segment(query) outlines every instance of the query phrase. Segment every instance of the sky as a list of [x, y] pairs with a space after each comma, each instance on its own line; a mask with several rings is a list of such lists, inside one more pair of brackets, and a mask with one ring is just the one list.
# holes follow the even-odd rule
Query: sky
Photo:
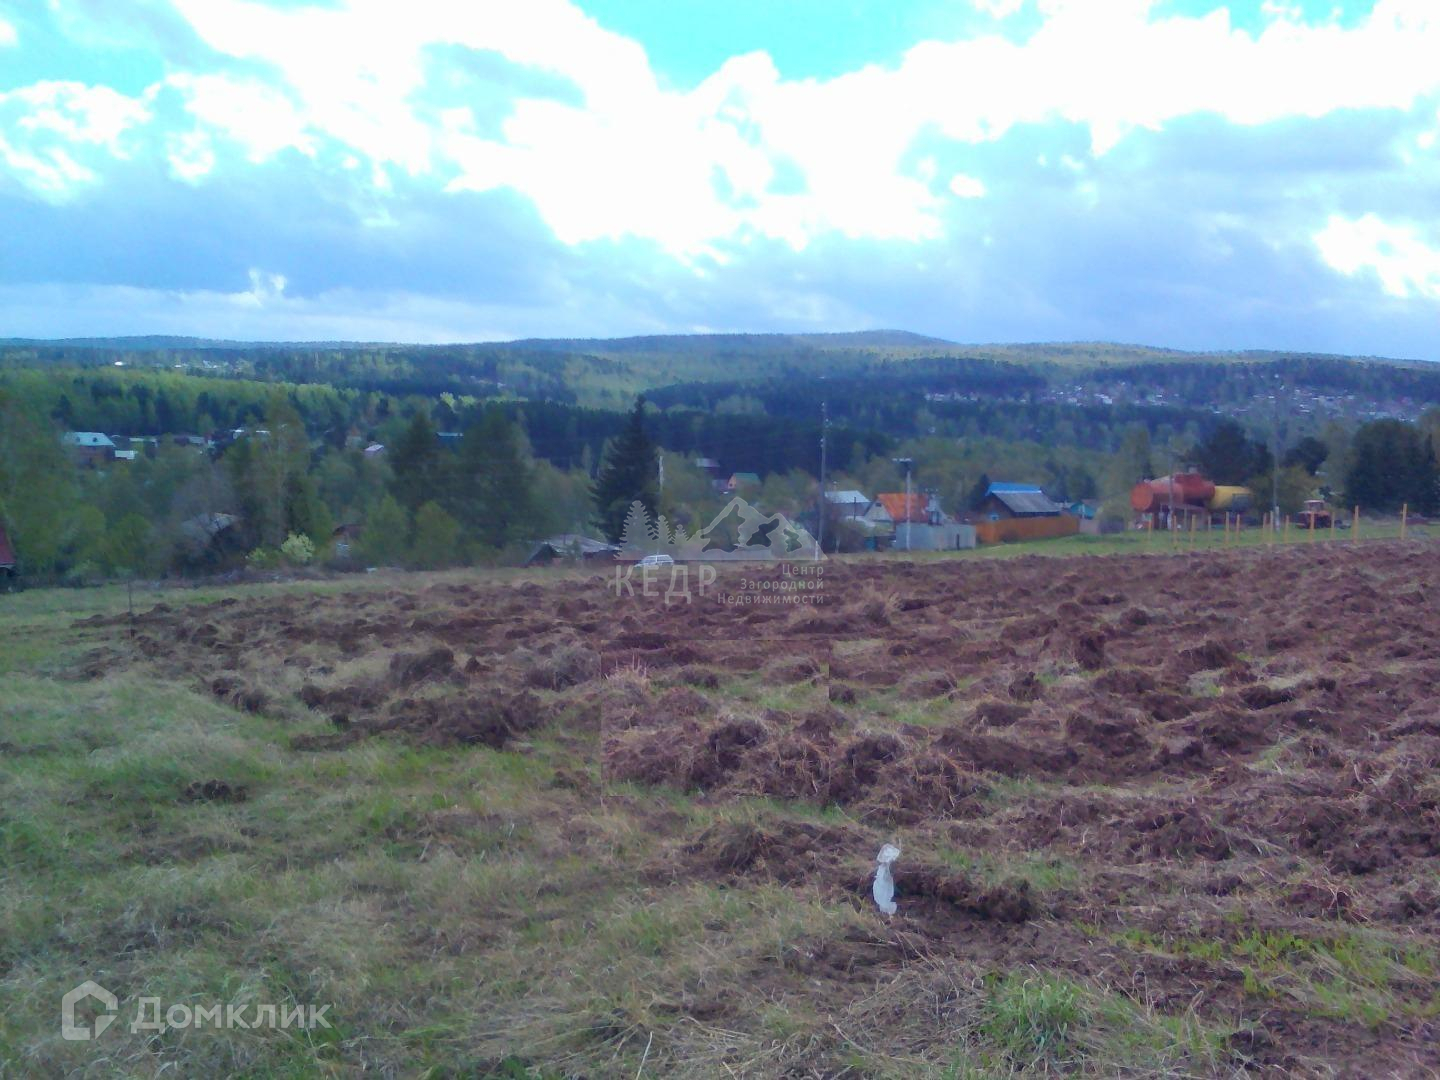
[[1440, 5], [1433, 0], [1299, 3], [1268, 0], [408, 0], [0, 0], [0, 338], [175, 334], [243, 340], [467, 341], [721, 331], [804, 332], [899, 328], [965, 342], [1109, 340], [1191, 349], [1272, 349], [1440, 359]]

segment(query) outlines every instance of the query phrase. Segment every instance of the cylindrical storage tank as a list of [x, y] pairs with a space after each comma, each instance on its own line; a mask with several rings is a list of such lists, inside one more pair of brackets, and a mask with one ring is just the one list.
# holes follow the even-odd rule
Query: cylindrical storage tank
[[1131, 489], [1131, 507], [1137, 512], [1143, 513], [1155, 511], [1171, 504], [1172, 494], [1175, 506], [1203, 507], [1214, 494], [1216, 485], [1198, 474], [1182, 474], [1140, 482]]
[[1154, 490], [1150, 481], [1141, 481], [1132, 488], [1130, 499], [1132, 507], [1137, 513], [1148, 513], [1158, 508], [1162, 501]]
[[1154, 482], [1158, 485], [1163, 484], [1168, 491], [1169, 482], [1173, 479], [1175, 492], [1175, 502], [1196, 506], [1204, 506], [1214, 495], [1217, 487], [1213, 482], [1198, 474], [1190, 473], [1180, 473]]
[[1247, 487], [1230, 485], [1216, 485], [1214, 494], [1207, 503], [1209, 509], [1216, 511], [1246, 512], [1251, 508], [1253, 496], [1251, 491]]

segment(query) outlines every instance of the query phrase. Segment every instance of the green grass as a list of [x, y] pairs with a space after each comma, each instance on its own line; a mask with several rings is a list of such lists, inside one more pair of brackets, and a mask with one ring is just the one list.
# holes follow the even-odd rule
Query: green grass
[[1189, 958], [1237, 969], [1246, 995], [1263, 1000], [1284, 997], [1316, 1015], [1356, 1022], [1375, 1028], [1392, 1016], [1427, 1018], [1440, 1014], [1440, 996], [1435, 993], [1433, 979], [1437, 958], [1430, 951], [1375, 931], [1356, 929], [1313, 937], [1280, 930], [1251, 930], [1220, 938], [1199, 938], [1180, 935], [1159, 935], [1133, 928], [1112, 935], [1112, 939], [1133, 949]]
[[[1313, 535], [1292, 528], [1288, 541], [1283, 538], [1272, 539], [1260, 528], [1246, 528], [1227, 542], [1222, 531], [1177, 534], [1175, 538], [1163, 531], [1156, 533], [1133, 530], [1107, 535], [1076, 535], [1051, 539], [986, 545], [968, 551], [914, 552], [892, 551], [881, 554], [837, 556], [843, 561], [863, 562], [873, 560], [903, 559], [921, 561], [978, 558], [1009, 558], [1031, 555], [1063, 556], [1084, 555], [1152, 554], [1163, 555], [1203, 551], [1250, 549], [1269, 547], [1355, 543], [1355, 538], [1349, 530], [1338, 530], [1332, 538], [1327, 531]], [[1399, 539], [1399, 523], [1362, 521], [1359, 543]], [[1433, 527], [1412, 525], [1407, 530], [1407, 539], [1424, 540], [1436, 535]]]
[[971, 852], [947, 846], [939, 849], [938, 855], [944, 863], [976, 878], [984, 884], [994, 884], [1017, 880], [1024, 881], [1035, 891], [1046, 892], [1073, 889], [1081, 882], [1081, 868], [1072, 861], [1057, 855], [1029, 852], [1017, 854], [1001, 854], [981, 851]]
[[[865, 879], [881, 827], [839, 807], [761, 798], [710, 802], [670, 790], [612, 783], [595, 795], [555, 786], [557, 772], [600, 774], [585, 732], [541, 729], [512, 751], [473, 746], [424, 747], [379, 737], [327, 752], [293, 752], [290, 739], [331, 729], [277, 690], [273, 714], [241, 713], [186, 679], [135, 666], [83, 681], [67, 678], [73, 662], [114, 629], [71, 628], [77, 618], [125, 609], [124, 590], [28, 592], [0, 600], [0, 634], [6, 639], [0, 724], [0, 1075], [302, 1077], [353, 1074], [463, 1076], [676, 1075], [775, 1075], [812, 1069], [875, 1076], [1009, 1075], [1023, 1069], [1069, 1069], [1096, 1075], [1225, 1072], [1224, 1025], [1189, 1014], [1162, 1015], [1118, 991], [1027, 968], [983, 972], [962, 954], [919, 958], [897, 947], [894, 926], [830, 879], [780, 884], [766, 875], [724, 877], [686, 849], [713, 825], [750, 825], [774, 833], [819, 823], [862, 839], [838, 859], [840, 879]], [[130, 1031], [139, 997], [186, 1005], [329, 1004], [333, 1030]], [[932, 822], [901, 836], [985, 881], [1024, 880], [1041, 893], [1072, 889], [1084, 879], [1081, 866], [1051, 853], [983, 854], [955, 848]], [[1311, 994], [1318, 1007], [1350, 1006], [1357, 978], [1429, 978], [1433, 956], [1384, 957], [1338, 948], [1304, 962], [1339, 965], [1334, 1002], [1328, 980]], [[60, 995], [92, 978], [122, 997], [121, 1019], [94, 1044], [62, 1041], [57, 1016]], [[473, 580], [471, 573], [243, 587], [237, 596], [342, 594]], [[783, 688], [737, 673], [711, 699], [748, 708], [806, 708], [823, 688]], [[187, 801], [187, 784], [214, 779], [245, 790], [244, 801]], [[1052, 787], [998, 778], [987, 802], [1042, 796]], [[139, 607], [217, 600], [224, 589], [151, 593]], [[894, 718], [921, 723], [935, 703], [905, 703]], [[1268, 956], [1248, 960], [1267, 975]]]
[[1192, 1013], [1170, 1016], [1159, 1014], [1125, 996], [1081, 983], [1051, 971], [1019, 969], [984, 979], [983, 999], [965, 1044], [943, 1075], [958, 1080], [1025, 1075], [1215, 1075], [1225, 1073], [1226, 1043], [1232, 1029], [1202, 1022]]
[[1047, 1064], [1059, 1068], [1074, 1064], [1076, 1030], [1090, 1020], [1083, 1002], [1084, 991], [1073, 982], [1052, 976], [1038, 975], [1031, 977], [1010, 975], [995, 982], [986, 1004], [986, 1014], [980, 1030], [985, 1041], [1014, 1066], [1028, 1070]]

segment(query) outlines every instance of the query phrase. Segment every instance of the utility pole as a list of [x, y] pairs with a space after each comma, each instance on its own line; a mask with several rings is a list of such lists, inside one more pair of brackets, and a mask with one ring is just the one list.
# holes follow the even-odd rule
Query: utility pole
[[827, 507], [826, 486], [827, 451], [826, 438], [828, 423], [828, 403], [822, 400], [822, 422], [820, 442], [820, 463], [818, 521], [816, 551], [817, 562], [823, 552], [824, 530]]
[[908, 553], [911, 549], [911, 520], [912, 516], [911, 501], [911, 472], [913, 465], [913, 458], [892, 458], [893, 462], [904, 466], [906, 479], [905, 502], [904, 514], [906, 527], [905, 534], [905, 549]]
[[1175, 464], [1173, 443], [1170, 449], [1169, 491], [1167, 513], [1167, 526], [1171, 531], [1173, 537], [1174, 523], [1174, 490]]
[[[657, 455], [658, 461], [658, 489], [656, 511], [656, 518], [657, 524], [662, 515], [661, 504], [663, 498], [664, 474], [663, 453]], [[655, 555], [659, 555], [661, 542], [658, 529], [657, 528]]]
[[1272, 528], [1279, 518], [1278, 495], [1278, 478], [1280, 463], [1281, 448], [1280, 419], [1280, 394], [1284, 384], [1277, 378], [1276, 388], [1273, 399], [1273, 442], [1274, 448], [1272, 456]]

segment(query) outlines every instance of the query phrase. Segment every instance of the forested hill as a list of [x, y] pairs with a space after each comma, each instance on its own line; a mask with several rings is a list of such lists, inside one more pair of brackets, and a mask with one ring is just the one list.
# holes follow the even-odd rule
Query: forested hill
[[943, 429], [934, 419], [959, 418], [967, 433], [987, 433], [987, 418], [999, 404], [1029, 412], [1019, 429], [1007, 421], [1003, 434], [1043, 434], [1061, 408], [1087, 424], [1105, 423], [1107, 410], [1127, 424], [1132, 410], [1165, 409], [1236, 416], [1252, 428], [1269, 427], [1282, 412], [1304, 427], [1331, 418], [1362, 420], [1384, 415], [1412, 418], [1440, 399], [1440, 364], [1279, 353], [1196, 353], [1108, 343], [960, 345], [899, 330], [834, 334], [704, 334], [605, 339], [557, 339], [450, 345], [359, 343], [253, 343], [177, 337], [93, 338], [58, 341], [0, 341], [0, 373], [114, 370], [107, 386], [126, 384], [120, 373], [164, 372], [208, 379], [292, 384], [387, 396], [540, 402], [621, 412], [643, 391], [661, 407], [782, 416], [817, 414], [820, 400], [830, 401], [832, 415], [900, 435]]
[[[720, 509], [712, 480], [750, 472], [760, 477], [762, 502], [792, 517], [813, 512], [823, 443], [827, 485], [884, 493], [905, 484], [896, 459], [914, 461], [912, 481], [952, 510], [970, 506], [993, 478], [1038, 485], [1056, 499], [1099, 499], [1111, 520], [1124, 520], [1133, 482], [1191, 462], [1217, 478], [1272, 490], [1285, 513], [1319, 492], [1377, 509], [1440, 510], [1440, 365], [1287, 354], [1196, 354], [1105, 344], [965, 346], [886, 331], [856, 335], [736, 335], [443, 345], [241, 343], [167, 337], [0, 343], [0, 516], [31, 573], [76, 574], [137, 568], [138, 553], [156, 552], [145, 566], [163, 571], [204, 564], [214, 552], [186, 553], [183, 525], [209, 513], [242, 520], [236, 548], [213, 565], [269, 565], [293, 537], [326, 544], [336, 523], [366, 523], [371, 537], [395, 536], [398, 549], [365, 556], [431, 566], [487, 557], [545, 534], [592, 530], [596, 475], [635, 419], [666, 456], [667, 520], [702, 524]], [[104, 432], [127, 457], [77, 469], [61, 433]], [[280, 441], [289, 480], [279, 487], [267, 471]]]

